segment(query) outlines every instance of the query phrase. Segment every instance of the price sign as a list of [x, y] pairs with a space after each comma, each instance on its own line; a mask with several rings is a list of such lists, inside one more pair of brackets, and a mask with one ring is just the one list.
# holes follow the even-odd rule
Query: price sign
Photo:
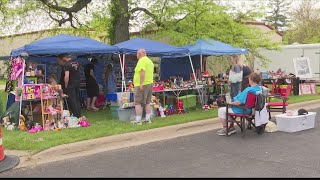
[[27, 93], [33, 93], [34, 91], [34, 87], [30, 86], [28, 86], [27, 89]]
[[35, 96], [32, 92], [31, 94], [27, 94], [27, 99], [32, 100], [36, 97]]

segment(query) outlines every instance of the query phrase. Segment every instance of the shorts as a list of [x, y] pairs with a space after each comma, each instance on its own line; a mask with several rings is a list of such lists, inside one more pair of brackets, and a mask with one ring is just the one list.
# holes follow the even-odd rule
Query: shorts
[[[218, 110], [218, 117], [222, 119], [226, 119], [227, 116], [226, 111], [226, 107], [220, 107]], [[228, 108], [228, 113], [233, 113], [232, 109], [230, 108]]]
[[154, 84], [150, 84], [148, 85], [143, 85], [143, 90], [140, 90], [140, 86], [138, 86], [134, 87], [134, 103], [137, 104], [150, 104], [152, 95], [153, 85]]

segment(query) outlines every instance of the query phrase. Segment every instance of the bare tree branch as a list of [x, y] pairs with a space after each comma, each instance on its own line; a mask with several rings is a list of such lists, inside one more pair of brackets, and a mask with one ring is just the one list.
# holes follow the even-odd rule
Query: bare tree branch
[[[63, 26], [61, 25], [67, 22], [70, 22], [71, 26], [71, 27], [76, 28], [76, 27], [73, 22], [73, 19], [74, 17], [72, 13], [76, 13], [83, 9], [83, 8], [87, 7], [88, 4], [91, 3], [92, 0], [77, 0], [76, 3], [73, 4], [72, 7], [68, 8], [67, 7], [59, 6], [57, 1], [55, 0], [54, 0], [54, 4], [50, 2], [48, 1], [50, 0], [39, 0], [40, 2], [49, 8], [49, 12], [47, 11], [46, 11], [50, 17], [52, 19], [57, 22], [58, 22], [59, 26]], [[51, 13], [51, 9], [62, 12], [66, 13], [68, 16], [68, 18], [61, 17], [61, 19], [54, 18]], [[77, 22], [80, 22], [78, 21], [80, 20], [76, 19]]]
[[81, 10], [85, 7], [90, 3], [91, 3], [92, 0], [77, 0], [77, 1], [73, 6], [69, 8], [61, 6], [55, 5], [51, 3], [47, 0], [38, 0], [48, 7], [56, 10], [59, 11], [68, 13], [68, 12], [72, 13], [70, 12], [75, 12], [75, 13]]

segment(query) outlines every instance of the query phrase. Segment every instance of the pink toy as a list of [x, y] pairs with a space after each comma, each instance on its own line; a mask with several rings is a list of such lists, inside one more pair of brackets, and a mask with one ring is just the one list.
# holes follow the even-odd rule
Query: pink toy
[[13, 67], [11, 75], [10, 80], [17, 80], [17, 79], [22, 72], [23, 70], [23, 60], [19, 57], [14, 59], [13, 58], [12, 65]]
[[203, 108], [206, 112], [207, 111], [209, 110], [209, 106], [206, 104], [204, 104]]
[[38, 123], [37, 122], [34, 128], [38, 130], [38, 132], [43, 130], [42, 126]]
[[78, 124], [82, 127], [86, 127], [90, 126], [90, 123], [87, 121], [85, 116], [83, 116], [83, 117], [79, 119], [79, 123]]
[[31, 128], [28, 132], [32, 134], [35, 133], [39, 132], [38, 131], [38, 128], [37, 130], [34, 126], [33, 128]]
[[47, 131], [51, 129], [51, 124], [49, 120], [46, 120], [46, 122], [44, 126], [44, 131]]
[[51, 115], [56, 115], [57, 114], [57, 110], [55, 110], [52, 106], [48, 106], [50, 107], [47, 107], [45, 111]]

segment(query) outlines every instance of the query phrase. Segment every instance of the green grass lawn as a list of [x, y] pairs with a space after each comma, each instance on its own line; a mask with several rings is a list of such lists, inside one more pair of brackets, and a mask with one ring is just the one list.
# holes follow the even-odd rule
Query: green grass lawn
[[[3, 141], [6, 149], [17, 150], [31, 150], [34, 152], [38, 152], [58, 145], [96, 138], [125, 133], [150, 129], [184, 123], [200, 120], [217, 117], [217, 109], [213, 109], [209, 111], [204, 111], [201, 109], [191, 111], [188, 113], [180, 115], [175, 115], [164, 118], [154, 118], [152, 124], [144, 124], [140, 126], [131, 125], [130, 123], [117, 120], [111, 120], [111, 114], [109, 108], [103, 111], [93, 112], [82, 112], [88, 119], [91, 124], [91, 127], [84, 128], [64, 129], [60, 131], [52, 131], [40, 132], [36, 134], [29, 134], [28, 132], [18, 131], [11, 131], [3, 130]], [[305, 95], [301, 96], [290, 96], [289, 103], [295, 103], [319, 99], [320, 95]], [[1, 103], [6, 103], [6, 95], [1, 89], [0, 96]], [[320, 92], [320, 88], [318, 88], [318, 92]]]
[[63, 144], [84, 140], [108, 136], [118, 134], [124, 133], [144, 130], [167, 126], [189, 122], [197, 120], [206, 119], [210, 118], [217, 117], [217, 109], [209, 110], [211, 111], [196, 110], [192, 112], [180, 115], [175, 115], [164, 118], [154, 118], [152, 124], [144, 124], [140, 126], [132, 125], [128, 122], [122, 122], [118, 120], [111, 120], [110, 111], [111, 110], [107, 109], [103, 111], [93, 112], [85, 112], [83, 113], [88, 119], [91, 124], [91, 126], [84, 128], [64, 129], [60, 131], [51, 131], [41, 132], [34, 134], [29, 134], [28, 132], [18, 131], [11, 131], [3, 130], [3, 140], [4, 144], [7, 149], [24, 150], [32, 150], [36, 152], [47, 149], [51, 147]]
[[6, 84], [6, 80], [0, 80], [0, 85], [5, 85]]

